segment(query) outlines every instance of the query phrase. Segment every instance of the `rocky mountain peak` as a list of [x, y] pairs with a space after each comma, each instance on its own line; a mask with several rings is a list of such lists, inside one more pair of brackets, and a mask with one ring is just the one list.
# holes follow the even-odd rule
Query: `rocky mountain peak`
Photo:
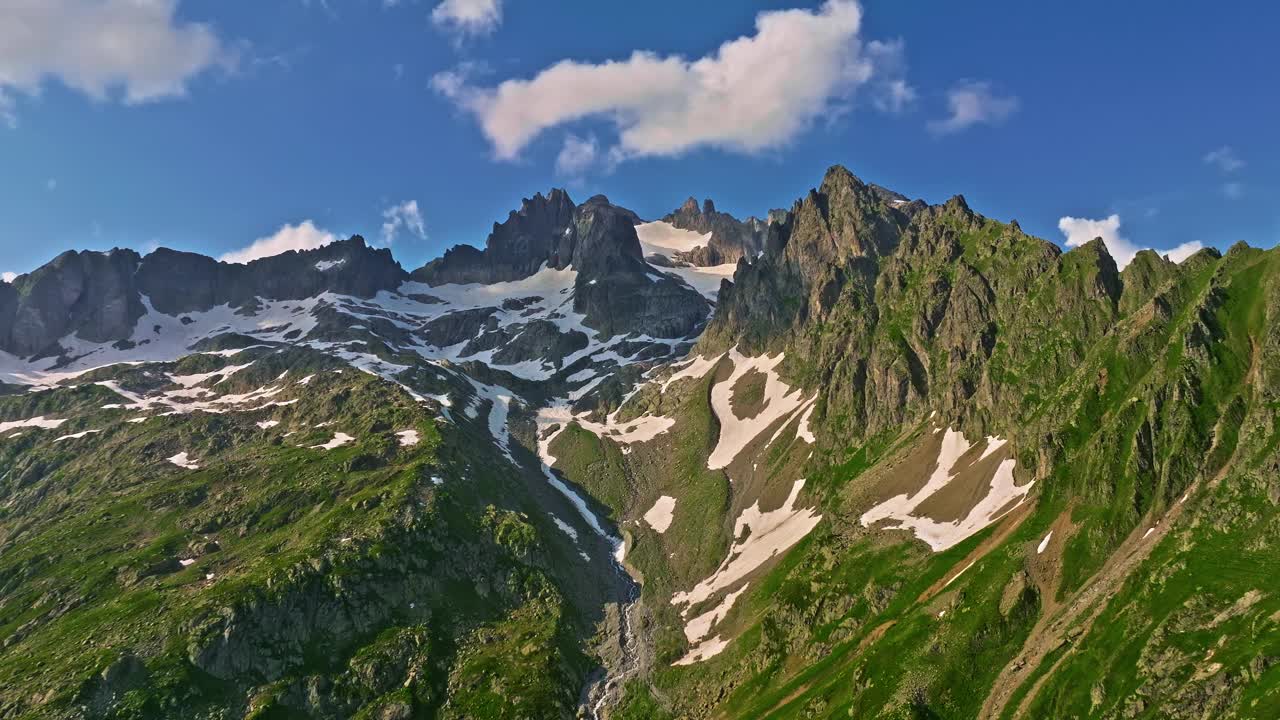
[[828, 194], [835, 192], [842, 188], [857, 189], [862, 189], [866, 187], [865, 183], [844, 166], [838, 164], [829, 167], [825, 173], [819, 191]]
[[710, 234], [707, 244], [692, 251], [677, 254], [676, 260], [702, 267], [734, 263], [743, 258], [757, 255], [764, 247], [767, 224], [753, 217], [741, 221], [729, 214], [717, 211], [715, 204], [710, 198], [704, 200], [700, 207], [696, 198], [691, 196], [675, 211], [661, 219], [677, 228], [703, 234]]
[[957, 194], [947, 200], [943, 207], [947, 211], [956, 214], [962, 215], [967, 217], [972, 215], [972, 211], [966, 201], [963, 195]]

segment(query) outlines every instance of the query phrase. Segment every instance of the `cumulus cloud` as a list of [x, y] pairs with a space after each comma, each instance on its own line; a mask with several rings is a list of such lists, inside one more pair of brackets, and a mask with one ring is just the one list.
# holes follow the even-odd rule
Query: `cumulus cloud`
[[315, 249], [339, 240], [337, 236], [327, 231], [319, 229], [310, 219], [296, 225], [284, 225], [273, 235], [256, 240], [247, 247], [224, 254], [219, 259], [224, 262], [245, 264], [251, 261], [280, 254], [292, 250], [299, 251]]
[[1232, 147], [1225, 145], [1207, 153], [1203, 159], [1204, 162], [1217, 168], [1224, 173], [1232, 173], [1244, 167], [1246, 163], [1238, 156]]
[[943, 135], [958, 132], [980, 124], [999, 125], [1019, 108], [1019, 101], [1016, 97], [999, 95], [994, 91], [990, 82], [984, 81], [965, 80], [951, 88], [947, 94], [949, 114], [946, 118], [931, 122], [928, 127], [934, 134]]
[[17, 274], [13, 272], [4, 272], [0, 274], [0, 281], [3, 281], [5, 283], [11, 283], [17, 278]]
[[[1069, 247], [1079, 247], [1096, 238], [1101, 238], [1120, 269], [1128, 265], [1139, 251], [1147, 248], [1138, 245], [1124, 237], [1120, 233], [1121, 220], [1119, 214], [1113, 214], [1103, 219], [1089, 219], [1066, 216], [1059, 219], [1058, 228], [1066, 236], [1065, 244]], [[1154, 249], [1158, 254], [1167, 256], [1175, 262], [1181, 262], [1204, 247], [1199, 241], [1190, 241], [1168, 249]]]
[[440, 27], [466, 35], [480, 35], [490, 33], [500, 25], [502, 20], [502, 0], [444, 0], [433, 9], [431, 16], [433, 23]]
[[425, 223], [416, 200], [409, 200], [383, 210], [384, 222], [382, 226], [382, 236], [385, 243], [392, 243], [402, 230], [410, 233], [421, 239], [426, 239]]
[[184, 95], [190, 79], [216, 65], [230, 63], [232, 55], [209, 26], [198, 23], [182, 23], [175, 18], [177, 0], [5, 0], [0, 3], [0, 119], [15, 125], [14, 94], [38, 95], [44, 82], [55, 80], [94, 99], [104, 101], [118, 94], [125, 103], [136, 104]]
[[564, 60], [546, 68], [530, 79], [511, 79], [491, 88], [473, 86], [465, 73], [451, 71], [435, 76], [432, 87], [476, 118], [499, 159], [512, 160], [538, 136], [549, 129], [589, 117], [599, 117], [615, 125], [619, 140], [603, 154], [615, 160], [644, 156], [674, 156], [702, 146], [751, 153], [783, 146], [873, 78], [877, 57], [864, 48], [859, 36], [863, 12], [855, 0], [827, 0], [816, 10], [798, 9], [762, 12], [755, 18], [755, 33], [723, 43], [715, 52], [694, 60], [638, 50], [625, 59], [593, 63]]

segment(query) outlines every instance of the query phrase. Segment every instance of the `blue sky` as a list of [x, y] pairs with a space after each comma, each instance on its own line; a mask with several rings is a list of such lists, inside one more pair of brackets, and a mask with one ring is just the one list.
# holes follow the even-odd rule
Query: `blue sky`
[[1060, 243], [1102, 233], [1113, 245], [1170, 249], [1195, 243], [1224, 247], [1240, 239], [1268, 248], [1280, 241], [1280, 94], [1274, 90], [1280, 8], [1258, 2], [1202, 6], [1164, 2], [956, 3], [785, 0], [729, 3], [484, 0], [277, 0], [250, 3], [215, 0], [15, 0], [0, 7], [0, 272], [27, 272], [65, 249], [166, 246], [220, 256], [269, 237], [275, 250], [358, 232], [392, 250], [411, 269], [456, 243], [482, 244], [489, 227], [534, 192], [565, 185], [577, 201], [599, 192], [653, 219], [695, 194], [740, 217], [790, 205], [838, 162], [868, 180], [935, 203], [962, 192], [976, 210]]

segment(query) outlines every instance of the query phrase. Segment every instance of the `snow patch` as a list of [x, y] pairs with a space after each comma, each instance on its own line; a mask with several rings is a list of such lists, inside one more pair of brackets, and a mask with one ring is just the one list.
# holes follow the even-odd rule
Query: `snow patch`
[[758, 501], [744, 510], [735, 523], [734, 535], [735, 539], [726, 557], [716, 571], [688, 592], [676, 592], [671, 600], [673, 605], [685, 605], [684, 614], [692, 606], [707, 600], [715, 594], [732, 586], [775, 556], [793, 546], [813, 530], [822, 518], [811, 509], [795, 508], [805, 480], [801, 479], [795, 482], [787, 499], [779, 509], [768, 512], [761, 512]]
[[[799, 388], [793, 388], [782, 381], [774, 369], [786, 358], [783, 352], [772, 358], [765, 356], [748, 358], [740, 354], [735, 347], [729, 354], [735, 368], [729, 378], [716, 384], [711, 391], [711, 407], [721, 425], [720, 435], [715, 448], [708, 458], [707, 465], [708, 469], [720, 469], [728, 466], [747, 445], [776, 421], [791, 414], [805, 403]], [[755, 417], [739, 419], [732, 410], [731, 400], [735, 384], [752, 370], [765, 374], [764, 407]]]
[[72, 434], [62, 436], [55, 439], [55, 442], [65, 441], [71, 439], [79, 439], [87, 436], [87, 435], [100, 433], [102, 430], [87, 430]]
[[749, 587], [749, 582], [735, 592], [727, 593], [721, 603], [711, 610], [690, 620], [684, 628], [684, 632], [689, 642], [696, 643], [709, 634], [714, 624], [724, 619], [737, 600]]
[[199, 465], [197, 464], [188, 457], [188, 453], [184, 451], [176, 454], [174, 456], [167, 458], [168, 462], [182, 468], [192, 470], [199, 469]]
[[572, 539], [576, 543], [578, 540], [578, 534], [576, 530], [556, 515], [552, 514], [551, 517], [558, 528]]
[[338, 432], [334, 436], [330, 441], [320, 445], [312, 446], [311, 449], [318, 449], [331, 450], [348, 444], [354, 441], [355, 438], [344, 433]]
[[1042, 540], [1039, 544], [1036, 551], [1036, 555], [1042, 554], [1047, 547], [1052, 537], [1053, 533], [1051, 530]]
[[656, 500], [654, 504], [643, 516], [645, 522], [657, 532], [663, 534], [671, 525], [676, 501], [674, 497], [663, 495]]
[[[1014, 484], [1013, 471], [1016, 464], [1012, 458], [1001, 462], [992, 475], [987, 493], [964, 517], [954, 522], [942, 522], [913, 514], [924, 501], [944, 488], [954, 477], [953, 472], [958, 460], [972, 449], [963, 434], [948, 428], [943, 438], [936, 466], [926, 483], [914, 496], [903, 494], [893, 497], [865, 512], [859, 520], [865, 528], [883, 520], [897, 520], [896, 524], [885, 526], [891, 529], [909, 529], [936, 552], [950, 548], [975, 534], [1004, 515], [999, 511], [1016, 500], [1019, 505], [1033, 486], [1034, 481], [1019, 487]], [[1003, 445], [1005, 441], [991, 437], [988, 441], [988, 451], [993, 444]]]
[[719, 654], [727, 647], [728, 641], [723, 639], [718, 635], [705, 641], [694, 648], [690, 652], [680, 659], [672, 663], [673, 666], [685, 666], [706, 660]]
[[222, 378], [215, 384], [219, 384], [235, 374], [249, 367], [253, 362], [242, 365], [232, 365], [211, 372], [181, 376], [168, 375], [170, 381], [185, 388], [190, 388], [201, 384], [214, 377]]
[[19, 428], [27, 428], [56, 429], [68, 420], [62, 419], [47, 418], [44, 416], [38, 416], [30, 419], [23, 420], [0, 422], [0, 434]]
[[796, 437], [810, 444], [816, 443], [816, 438], [809, 425], [809, 421], [816, 406], [816, 398], [812, 401], [801, 417], [796, 432]]
[[696, 232], [677, 228], [672, 224], [662, 221], [639, 224], [635, 228], [644, 256], [657, 255], [673, 259], [675, 254], [689, 252], [699, 247], [708, 246], [712, 233], [700, 234]]

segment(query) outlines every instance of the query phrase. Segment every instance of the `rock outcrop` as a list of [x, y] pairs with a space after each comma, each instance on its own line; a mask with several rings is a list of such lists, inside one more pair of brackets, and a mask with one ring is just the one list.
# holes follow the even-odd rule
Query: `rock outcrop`
[[680, 208], [662, 219], [680, 229], [711, 235], [707, 245], [687, 252], [677, 253], [676, 259], [697, 266], [710, 266], [733, 263], [745, 257], [752, 257], [763, 249], [769, 222], [752, 217], [740, 222], [730, 214], [717, 211], [712, 199], [706, 199], [700, 208], [696, 199], [690, 196]]

